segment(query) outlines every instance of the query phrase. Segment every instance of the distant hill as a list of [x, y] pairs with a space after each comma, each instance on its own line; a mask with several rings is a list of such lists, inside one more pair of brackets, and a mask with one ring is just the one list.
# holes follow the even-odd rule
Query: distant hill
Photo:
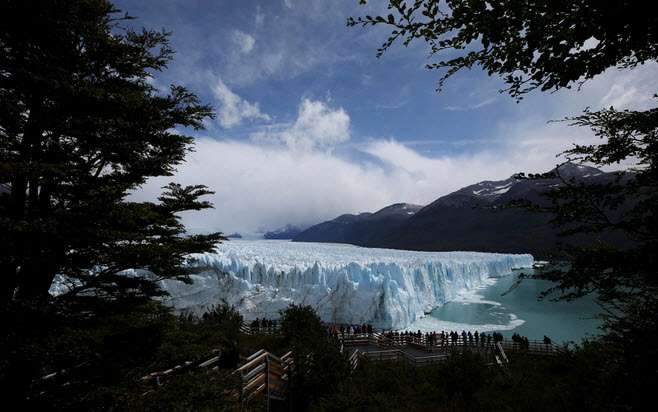
[[236, 233], [231, 234], [226, 236], [228, 238], [242, 238], [242, 235], [241, 234], [236, 232]]
[[301, 226], [289, 224], [274, 231], [267, 232], [262, 236], [266, 239], [292, 239], [296, 237], [300, 233], [304, 231], [308, 226]]
[[297, 235], [292, 241], [347, 243], [364, 246], [372, 244], [379, 238], [395, 229], [404, 221], [408, 219], [420, 210], [422, 206], [404, 203], [398, 203], [384, 208], [374, 213], [362, 213], [358, 215], [346, 214], [311, 227]]
[[[540, 194], [562, 183], [557, 179], [533, 180], [521, 180], [512, 177], [501, 181], [484, 181], [468, 186], [438, 199], [424, 207], [405, 204], [392, 205], [373, 214], [345, 215], [312, 227], [295, 238], [294, 241], [338, 242], [371, 247], [435, 251], [475, 251], [509, 253], [531, 253], [539, 258], [555, 250], [558, 230], [550, 225], [548, 216], [535, 214], [519, 214], [519, 210], [492, 211], [484, 208], [504, 204], [513, 199], [524, 198], [538, 203], [547, 202]], [[573, 177], [584, 182], [595, 183], [610, 183], [615, 177], [615, 173], [606, 173], [591, 167], [568, 163], [560, 167], [560, 174], [567, 179]], [[624, 242], [608, 233], [596, 235], [604, 240], [619, 243]], [[569, 243], [583, 243], [589, 240], [584, 236], [569, 239]], [[405, 210], [412, 213], [404, 215]]]

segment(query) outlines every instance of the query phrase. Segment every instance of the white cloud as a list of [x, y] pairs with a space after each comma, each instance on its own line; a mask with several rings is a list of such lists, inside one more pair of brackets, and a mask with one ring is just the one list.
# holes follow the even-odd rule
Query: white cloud
[[[348, 162], [326, 152], [293, 150], [280, 146], [262, 146], [257, 144], [233, 141], [217, 141], [209, 138], [197, 139], [195, 152], [190, 154], [187, 161], [173, 179], [184, 184], [205, 184], [217, 193], [209, 198], [217, 208], [211, 211], [185, 214], [182, 220], [191, 231], [221, 230], [227, 232], [256, 233], [260, 228], [271, 229], [293, 222], [316, 223], [322, 220], [329, 219], [345, 212], [357, 212], [381, 207], [391, 200], [389, 191], [381, 190], [380, 183], [386, 179], [382, 170]], [[161, 187], [173, 178], [158, 178], [150, 181], [137, 196], [141, 198], [154, 198]]]
[[645, 110], [655, 106], [655, 100], [652, 96], [657, 91], [658, 85], [657, 77], [658, 75], [658, 64], [652, 62], [648, 64], [638, 67], [633, 70], [621, 71], [614, 70], [606, 73], [608, 90], [607, 94], [601, 98], [600, 103], [603, 107], [613, 106], [618, 109]]
[[261, 112], [258, 103], [250, 103], [231, 91], [222, 80], [218, 75], [213, 90], [214, 95], [218, 100], [220, 104], [218, 111], [218, 119], [222, 127], [227, 128], [231, 128], [241, 123], [244, 119], [251, 120], [255, 120], [259, 119], [267, 121], [271, 120], [270, 116]]
[[241, 53], [246, 53], [250, 52], [253, 48], [255, 43], [255, 38], [252, 36], [239, 30], [234, 30], [232, 33], [232, 39], [234, 43], [238, 46]]
[[290, 124], [270, 125], [262, 127], [260, 131], [252, 134], [252, 140], [259, 142], [276, 143], [284, 143], [289, 149], [300, 150], [309, 150], [314, 148], [323, 149], [331, 149], [337, 144], [350, 140], [350, 117], [342, 107], [332, 108], [322, 101], [313, 101], [303, 98], [299, 106], [296, 122]]
[[[555, 155], [577, 144], [594, 144], [600, 141], [586, 128], [569, 127], [567, 123], [546, 123], [546, 119], [575, 115], [590, 102], [636, 107], [645, 105], [649, 98], [641, 90], [653, 90], [658, 65], [642, 69], [638, 78], [616, 71], [608, 72], [599, 79], [586, 83], [582, 90], [530, 96], [516, 107], [515, 115], [491, 125], [488, 136], [474, 136], [476, 142], [463, 151], [455, 151], [453, 142], [439, 157], [428, 156], [413, 148], [423, 142], [401, 142], [394, 139], [374, 139], [357, 145], [369, 156], [340, 156], [346, 151], [328, 150], [349, 141], [351, 118], [343, 108], [332, 107], [326, 102], [302, 99], [298, 107], [297, 118], [289, 123], [267, 124], [250, 142], [205, 138], [197, 139], [196, 152], [190, 154], [175, 177], [149, 181], [136, 196], [141, 199], [155, 199], [161, 186], [172, 180], [187, 184], [205, 184], [217, 192], [210, 199], [216, 206], [215, 210], [183, 214], [183, 221], [191, 231], [220, 230], [227, 233], [253, 234], [262, 229], [269, 230], [291, 223], [315, 224], [342, 214], [376, 210], [396, 202], [425, 204], [462, 187], [484, 180], [499, 180], [521, 171], [532, 173], [548, 171], [563, 160]], [[237, 125], [243, 118], [269, 119], [256, 105], [245, 101], [233, 93], [218, 79], [216, 94], [221, 101], [220, 122]], [[625, 166], [613, 165], [607, 171]]]
[[349, 128], [350, 122], [350, 118], [343, 108], [332, 109], [322, 102], [303, 99], [299, 107], [297, 120], [291, 129], [283, 133], [281, 137], [289, 147], [305, 149], [315, 147], [330, 147], [342, 142], [349, 140], [350, 136]]
[[[172, 180], [185, 184], [204, 184], [217, 192], [209, 198], [217, 208], [210, 211], [185, 213], [182, 220], [192, 232], [219, 230], [228, 233], [254, 234], [260, 230], [271, 230], [289, 223], [315, 224], [345, 213], [371, 212], [397, 202], [427, 204], [441, 196], [478, 181], [504, 179], [519, 171], [540, 172], [550, 170], [559, 161], [555, 157], [556, 147], [568, 147], [568, 142], [590, 138], [586, 134], [578, 135], [578, 128], [556, 142], [553, 135], [568, 130], [565, 125], [550, 123], [534, 129], [523, 123], [511, 128], [500, 126], [507, 133], [498, 146], [485, 148], [476, 152], [435, 158], [427, 157], [397, 141], [376, 139], [366, 144], [363, 150], [378, 161], [345, 159], [334, 152], [323, 150], [318, 146], [288, 146], [229, 140], [220, 141], [209, 138], [197, 138], [196, 149], [180, 167], [175, 177], [151, 180], [136, 196], [141, 199], [154, 199], [162, 186]], [[312, 119], [348, 116], [342, 109], [330, 109], [320, 102], [302, 101], [298, 121], [291, 125], [276, 125], [263, 133], [269, 136], [279, 136], [294, 129], [297, 123], [305, 124]]]

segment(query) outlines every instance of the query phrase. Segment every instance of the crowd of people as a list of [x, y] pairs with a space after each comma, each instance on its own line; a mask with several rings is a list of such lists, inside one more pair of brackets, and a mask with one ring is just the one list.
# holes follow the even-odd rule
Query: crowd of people
[[512, 341], [517, 344], [522, 348], [528, 349], [529, 345], [529, 341], [527, 337], [523, 337], [517, 333], [512, 334]]
[[445, 346], [463, 344], [461, 345], [482, 346], [504, 340], [502, 334], [497, 332], [488, 335], [484, 333], [466, 331], [464, 330], [460, 333], [456, 331], [451, 331], [447, 334], [445, 331], [439, 332], [423, 333], [419, 330], [418, 332], [411, 332], [407, 331], [401, 332], [395, 331], [391, 331], [384, 333], [386, 337], [394, 341], [408, 343], [412, 342], [425, 343], [432, 346], [436, 345]]
[[253, 330], [262, 331], [263, 329], [268, 330], [273, 330], [277, 328], [278, 324], [278, 323], [277, 319], [267, 319], [264, 317], [261, 319], [257, 318], [253, 320], [250, 326]]
[[328, 329], [329, 334], [333, 335], [337, 335], [339, 334], [343, 336], [347, 335], [349, 336], [353, 336], [372, 335], [374, 332], [374, 327], [370, 324], [364, 324], [362, 325], [340, 325], [339, 327], [333, 326]]
[[[438, 346], [464, 345], [471, 346], [490, 346], [495, 344], [504, 340], [502, 333], [498, 332], [486, 333], [474, 332], [462, 330], [461, 334], [459, 331], [422, 333], [419, 329], [417, 332], [409, 331], [390, 331], [384, 332], [379, 336], [382, 341], [396, 342], [404, 344], [415, 343], [427, 346], [429, 351]], [[358, 325], [335, 325], [328, 328], [327, 331], [329, 335], [338, 336], [372, 336], [375, 331], [374, 327], [370, 324], [365, 324]], [[276, 329], [279, 322], [275, 319], [267, 319], [264, 317], [261, 319], [255, 319], [251, 324], [251, 328], [262, 331], [272, 331]], [[529, 348], [529, 339], [515, 332], [510, 339], [522, 348]], [[547, 345], [552, 344], [551, 339], [544, 335], [543, 343]]]

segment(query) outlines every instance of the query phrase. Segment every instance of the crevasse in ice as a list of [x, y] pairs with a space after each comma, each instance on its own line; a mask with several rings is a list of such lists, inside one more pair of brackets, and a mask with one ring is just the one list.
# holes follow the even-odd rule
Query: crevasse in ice
[[531, 266], [534, 258], [527, 254], [519, 255], [466, 252], [422, 252], [366, 248], [347, 245], [258, 240], [260, 241], [231, 241], [218, 245], [216, 254], [192, 254], [189, 266], [195, 266], [199, 273], [191, 276], [193, 283], [189, 285], [173, 280], [162, 281], [162, 287], [171, 295], [164, 300], [178, 310], [200, 314], [223, 299], [234, 306], [248, 319], [259, 317], [275, 318], [291, 303], [312, 305], [325, 322], [352, 323], [370, 323], [379, 328], [404, 328], [436, 307], [475, 287], [487, 278], [508, 275], [512, 268]]

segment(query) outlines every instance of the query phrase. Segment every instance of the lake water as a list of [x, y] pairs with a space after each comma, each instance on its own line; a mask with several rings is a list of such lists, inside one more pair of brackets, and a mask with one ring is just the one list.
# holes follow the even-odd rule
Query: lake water
[[433, 310], [430, 314], [410, 325], [406, 330], [438, 331], [446, 330], [490, 332], [495, 331], [502, 332], [505, 337], [509, 337], [515, 332], [530, 339], [542, 339], [545, 334], [557, 343], [572, 341], [580, 343], [581, 339], [596, 334], [601, 321], [592, 317], [601, 310], [591, 297], [582, 298], [572, 302], [550, 302], [547, 298], [538, 302], [539, 293], [550, 287], [551, 282], [536, 280], [524, 280], [516, 289], [505, 296], [500, 296], [515, 283], [520, 273], [533, 273], [531, 268], [520, 271], [516, 271], [510, 276], [488, 280], [486, 284], [463, 295], [457, 299]]

